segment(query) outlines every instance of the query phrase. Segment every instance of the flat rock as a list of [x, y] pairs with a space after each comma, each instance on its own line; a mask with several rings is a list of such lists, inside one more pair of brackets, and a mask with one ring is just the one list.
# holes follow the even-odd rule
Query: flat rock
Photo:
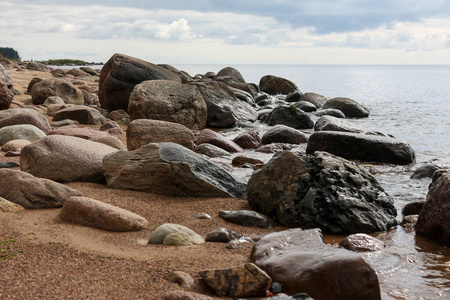
[[18, 166], [20, 165], [15, 162], [11, 162], [5, 161], [7, 162], [0, 162], [0, 168], [11, 168], [20, 167]]
[[334, 131], [351, 132], [358, 133], [367, 132], [367, 130], [366, 129], [362, 127], [345, 120], [331, 116], [321, 116], [316, 122], [314, 126], [314, 130], [317, 131]]
[[67, 119], [75, 120], [81, 124], [94, 125], [102, 125], [105, 121], [104, 117], [97, 109], [90, 107], [82, 105], [78, 105], [70, 107], [57, 111], [54, 117], [53, 116], [53, 121], [59, 121]]
[[83, 196], [80, 192], [64, 185], [50, 180], [36, 177], [28, 173], [17, 170], [0, 169], [0, 186], [9, 188], [4, 188], [0, 189], [0, 196], [27, 209], [42, 208], [54, 208], [61, 207], [70, 196]]
[[[154, 244], [177, 245], [189, 245], [200, 244], [204, 243], [204, 239], [199, 235], [192, 230], [185, 226], [176, 224], [167, 223], [160, 225], [151, 235], [148, 244]], [[182, 244], [177, 244], [176, 242], [177, 237], [179, 241], [183, 240], [189, 242]], [[169, 237], [167, 241], [166, 240], [167, 237]]]
[[66, 200], [59, 214], [59, 218], [65, 221], [91, 227], [112, 231], [124, 232], [131, 231], [138, 231], [148, 227], [148, 221], [144, 218], [136, 214], [118, 207], [93, 199], [85, 197], [80, 197], [72, 196]]
[[306, 143], [308, 140], [308, 135], [298, 130], [288, 126], [284, 125], [276, 125], [268, 130], [262, 137], [262, 144], [265, 145], [275, 143], [286, 143], [295, 144]]
[[196, 141], [195, 141], [197, 145], [202, 145], [200, 144], [206, 143], [214, 145], [222, 149], [231, 153], [240, 152], [244, 150], [238, 145], [237, 144], [218, 133], [210, 129], [203, 129], [197, 137]]
[[2, 146], [8, 142], [14, 140], [22, 139], [32, 142], [36, 141], [46, 136], [45, 132], [33, 125], [27, 124], [21, 125], [13, 125], [0, 128], [0, 145]]
[[108, 132], [96, 130], [89, 127], [78, 127], [74, 126], [76, 127], [64, 127], [52, 130], [49, 134], [50, 135], [58, 135], [75, 137], [89, 140], [93, 138], [98, 137], [111, 136]]
[[402, 210], [402, 214], [405, 216], [412, 215], [419, 215], [426, 201], [414, 201], [416, 202], [412, 202], [405, 205]]
[[119, 150], [127, 150], [127, 149], [120, 139], [114, 136], [110, 135], [97, 135], [99, 136], [94, 136], [88, 140], [95, 142], [110, 146]]
[[359, 233], [357, 234], [353, 234], [346, 237], [340, 244], [340, 246], [346, 249], [357, 252], [378, 251], [382, 251], [386, 246], [384, 242], [378, 239], [363, 233]]
[[239, 225], [256, 227], [265, 228], [272, 228], [271, 220], [264, 215], [255, 211], [247, 210], [231, 211], [227, 211], [221, 210], [218, 215], [225, 220], [229, 222], [234, 223]]
[[129, 189], [174, 196], [191, 197], [241, 197], [245, 189], [245, 184], [237, 180], [223, 168], [211, 162], [202, 156], [180, 145], [173, 143], [158, 143], [156, 144], [148, 144], [134, 151], [122, 151], [106, 156], [103, 162], [103, 170], [109, 186], [115, 188]]
[[237, 297], [249, 297], [264, 296], [266, 290], [270, 289], [272, 282], [271, 278], [262, 270], [254, 264], [250, 263], [238, 267], [227, 269], [206, 270], [199, 273], [200, 277], [220, 296]]

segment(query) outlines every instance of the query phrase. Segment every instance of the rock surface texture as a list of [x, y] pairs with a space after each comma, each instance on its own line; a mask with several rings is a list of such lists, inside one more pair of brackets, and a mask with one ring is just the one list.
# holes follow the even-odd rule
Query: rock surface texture
[[45, 79], [35, 84], [34, 85], [31, 90], [31, 94], [33, 103], [37, 105], [39, 104], [43, 104], [48, 97], [53, 96], [58, 96], [62, 98], [65, 103], [79, 105], [84, 105], [84, 98], [81, 90], [70, 82], [63, 79], [53, 78], [51, 79]]
[[170, 223], [166, 223], [159, 226], [152, 234], [147, 244], [159, 244], [180, 246], [181, 245], [190, 245], [201, 244], [205, 242], [203, 238], [195, 232], [186, 226], [175, 224]]
[[97, 109], [90, 107], [79, 105], [70, 107], [57, 111], [54, 117], [53, 116], [53, 121], [59, 121], [67, 119], [78, 121], [80, 124], [97, 125], [101, 125], [105, 122], [105, 118]]
[[0, 110], [8, 109], [9, 108], [14, 96], [14, 91], [12, 78], [3, 66], [4, 65], [0, 64]]
[[343, 98], [337, 97], [339, 98], [334, 98], [326, 101], [322, 107], [324, 109], [337, 109], [343, 112], [347, 118], [361, 118], [368, 117], [370, 113], [368, 109], [362, 105], [351, 99], [347, 98]]

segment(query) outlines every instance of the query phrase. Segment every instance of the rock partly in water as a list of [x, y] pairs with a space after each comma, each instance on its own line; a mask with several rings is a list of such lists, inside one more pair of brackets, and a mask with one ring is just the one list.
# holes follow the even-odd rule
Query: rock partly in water
[[353, 234], [346, 237], [340, 244], [340, 246], [346, 249], [357, 252], [376, 251], [382, 251], [387, 245], [382, 241], [366, 234], [359, 233], [357, 234]]
[[336, 131], [349, 132], [358, 133], [367, 132], [367, 130], [366, 129], [362, 127], [345, 120], [331, 116], [321, 116], [316, 122], [314, 126], [314, 130], [317, 131]]
[[305, 112], [313, 112], [317, 111], [317, 109], [315, 105], [310, 102], [306, 101], [299, 101], [294, 104], [296, 108], [297, 108]]
[[338, 118], [346, 118], [345, 114], [341, 111], [337, 109], [333, 109], [329, 108], [331, 109], [321, 109], [315, 112], [314, 111], [314, 115], [321, 117], [322, 116], [332, 116]]
[[136, 214], [121, 208], [93, 199], [85, 197], [73, 197], [68, 198], [59, 214], [59, 218], [65, 221], [86, 226], [98, 228], [111, 231], [125, 232], [132, 231], [138, 231], [148, 227], [148, 221], [144, 218]]
[[27, 209], [54, 208], [63, 206], [63, 205], [68, 198], [72, 196], [83, 196], [80, 192], [51, 180], [39, 178], [27, 173], [18, 170], [0, 169], [0, 186], [9, 188], [4, 188], [0, 189], [0, 196]]
[[65, 103], [79, 105], [84, 105], [84, 98], [81, 90], [70, 82], [63, 79], [53, 78], [51, 79], [45, 79], [37, 83], [32, 87], [31, 92], [32, 100], [35, 105], [43, 104], [48, 97], [53, 96], [58, 96], [62, 98]]
[[227, 211], [221, 210], [218, 215], [225, 220], [232, 223], [240, 225], [247, 226], [265, 228], [272, 228], [272, 223], [270, 219], [266, 216], [262, 214], [255, 211], [247, 210], [231, 211]]
[[260, 147], [261, 145], [261, 139], [257, 130], [248, 130], [240, 134], [235, 138], [234, 137], [233, 142], [240, 146], [241, 148], [246, 149], [256, 149]]
[[360, 133], [356, 133], [333, 131], [319, 131], [313, 133], [309, 138], [306, 153], [311, 154], [317, 151], [325, 151], [344, 158], [349, 159], [357, 160], [365, 162], [373, 162], [394, 164], [403, 165], [412, 164], [415, 160], [415, 153], [409, 144], [405, 143], [394, 138]]
[[287, 95], [292, 91], [297, 90], [299, 90], [297, 86], [291, 81], [284, 78], [271, 75], [266, 75], [260, 79], [259, 85], [261, 91], [266, 93], [270, 95], [276, 95], [280, 94]]
[[129, 189], [174, 196], [191, 197], [242, 197], [245, 190], [245, 184], [237, 180], [224, 169], [198, 154], [180, 145], [173, 143], [159, 143], [155, 144], [148, 144], [134, 151], [120, 151], [104, 157], [103, 169], [109, 187]]
[[36, 141], [46, 136], [45, 132], [33, 125], [27, 124], [21, 125], [13, 125], [0, 128], [0, 146], [2, 146], [8, 142], [14, 140], [23, 139], [32, 142]]
[[278, 153], [260, 170], [252, 175], [247, 186], [247, 198], [251, 207], [287, 227], [314, 228], [318, 227], [327, 232], [336, 234], [351, 233], [367, 233], [383, 231], [397, 224], [396, 217], [397, 213], [392, 199], [373, 176], [361, 166], [357, 164], [324, 152], [317, 152], [313, 155], [301, 155], [288, 151]]
[[419, 215], [426, 201], [416, 201], [407, 204], [403, 207], [402, 212], [403, 216], [414, 215]]
[[282, 125], [276, 125], [268, 130], [262, 137], [262, 144], [264, 145], [274, 143], [286, 143], [295, 144], [306, 143], [308, 140], [308, 136], [304, 133], [298, 130], [288, 126]]
[[347, 118], [361, 118], [368, 117], [370, 113], [368, 109], [354, 100], [347, 98], [343, 98], [340, 97], [327, 100], [322, 107], [324, 109], [337, 109], [343, 112]]
[[152, 234], [149, 239], [148, 244], [154, 244], [177, 245], [181, 244], [176, 244], [171, 242], [176, 242], [176, 239], [181, 240], [188, 241], [183, 245], [191, 245], [200, 244], [204, 243], [204, 239], [199, 235], [189, 228], [185, 226], [176, 224], [167, 223], [159, 226]]
[[280, 106], [275, 108], [272, 112], [268, 114], [264, 122], [268, 124], [269, 126], [282, 125], [288, 126], [297, 129], [310, 129], [314, 127], [314, 123], [310, 117], [304, 112], [298, 109], [293, 105], [289, 106]]
[[306, 92], [308, 93], [303, 93], [301, 98], [300, 101], [306, 101], [312, 103], [315, 107], [320, 108], [322, 107], [324, 103], [328, 100], [327, 97], [324, 96], [313, 92]]
[[228, 139], [222, 135], [210, 129], [205, 129], [200, 132], [196, 139], [196, 144], [199, 145], [206, 143], [211, 144], [223, 149], [224, 150], [232, 153], [239, 152], [243, 151], [243, 149], [238, 145], [234, 142]]
[[417, 168], [413, 173], [410, 178], [413, 179], [432, 178], [433, 178], [434, 173], [438, 170], [442, 169], [442, 168], [434, 164], [427, 164]]

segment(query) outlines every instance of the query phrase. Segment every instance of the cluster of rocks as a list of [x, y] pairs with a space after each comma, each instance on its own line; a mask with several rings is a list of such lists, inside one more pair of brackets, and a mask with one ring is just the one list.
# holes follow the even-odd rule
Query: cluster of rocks
[[[336, 234], [356, 233], [341, 245], [353, 251], [383, 251], [383, 243], [361, 234], [384, 231], [396, 225], [396, 212], [392, 197], [388, 195], [374, 177], [355, 161], [405, 165], [415, 162], [415, 153], [409, 145], [383, 133], [369, 131], [345, 119], [369, 117], [369, 110], [352, 99], [338, 97], [330, 99], [315, 93], [302, 93], [294, 83], [284, 78], [268, 75], [261, 78], [259, 84], [247, 83], [237, 69], [228, 67], [214, 73], [192, 76], [169, 65], [157, 65], [121, 54], [114, 54], [99, 73], [87, 67], [67, 71], [53, 70], [53, 79], [33, 78], [28, 87], [34, 106], [8, 109], [12, 100], [13, 84], [8, 74], [0, 64], [0, 146], [11, 155], [20, 155], [20, 170], [0, 169], [0, 184], [11, 187], [0, 191], [0, 207], [13, 211], [20, 204], [24, 209], [62, 207], [59, 217], [65, 221], [112, 231], [134, 231], [146, 228], [149, 222], [137, 214], [83, 196], [80, 192], [60, 184], [75, 181], [101, 183], [113, 188], [128, 189], [180, 197], [227, 197], [246, 198], [254, 211], [220, 211], [219, 216], [227, 221], [245, 226], [271, 228], [277, 224], [296, 229], [266, 235], [257, 242], [223, 228], [213, 231], [205, 238], [180, 224], [164, 224], [154, 231], [148, 244], [193, 245], [209, 242], [225, 242], [230, 249], [246, 242], [253, 245], [252, 263], [225, 270], [204, 271], [199, 274], [220, 296], [247, 297], [277, 294], [279, 284], [287, 294], [306, 293], [316, 299], [380, 299], [377, 275], [358, 254], [326, 245], [322, 240], [321, 231]], [[448, 208], [448, 173], [436, 171], [427, 200], [417, 218], [417, 233], [449, 243], [450, 235]], [[232, 155], [234, 167], [250, 167], [257, 171], [252, 174], [247, 184], [230, 174], [231, 166], [221, 167], [210, 158]], [[232, 140], [212, 129], [234, 127], [249, 127]], [[250, 156], [252, 151], [277, 152], [267, 164]], [[261, 136], [251, 123], [265, 124], [270, 127]], [[28, 64], [27, 69], [49, 71], [46, 65]], [[299, 144], [305, 144], [307, 149], [303, 153], [288, 150]], [[126, 146], [116, 137], [124, 134], [122, 127], [126, 127]], [[79, 124], [100, 128], [78, 127]]]

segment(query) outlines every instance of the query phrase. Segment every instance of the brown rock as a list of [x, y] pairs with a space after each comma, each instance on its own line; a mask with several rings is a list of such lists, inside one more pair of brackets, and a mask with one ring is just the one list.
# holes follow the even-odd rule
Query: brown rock
[[2, 146], [2, 151], [8, 152], [9, 151], [16, 151], [31, 143], [30, 141], [21, 139], [17, 139], [19, 140], [13, 140], [6, 143]]
[[42, 81], [44, 79], [39, 77], [35, 77], [29, 82], [26, 93], [31, 93], [32, 87], [37, 83]]
[[6, 118], [0, 119], [0, 128], [13, 125], [28, 124], [33, 125], [40, 129], [47, 134], [52, 130], [52, 129], [46, 117], [39, 113], [33, 109], [24, 108], [18, 113]]
[[130, 118], [129, 114], [125, 111], [121, 109], [113, 111], [108, 115], [109, 120], [110, 119], [116, 121], [116, 120], [120, 120], [124, 118]]
[[288, 94], [293, 90], [298, 90], [298, 87], [292, 82], [291, 81], [284, 78], [271, 75], [266, 75], [260, 79], [260, 84], [259, 82], [260, 89], [261, 91], [271, 95], [275, 95], [280, 94], [286, 95]]
[[3, 66], [4, 65], [0, 64], [0, 110], [8, 109], [9, 108], [14, 96], [14, 91], [12, 78]]
[[0, 169], [0, 186], [9, 188], [0, 188], [0, 196], [12, 202], [20, 205], [26, 209], [43, 208], [50, 208], [61, 207], [68, 198], [72, 196], [83, 196], [80, 192], [51, 180], [35, 177], [32, 175], [18, 170], [4, 169]]
[[68, 70], [66, 74], [73, 75], [75, 77], [89, 76], [91, 74], [88, 74], [88, 73], [84, 71], [79, 68], [73, 68], [69, 70]]
[[[71, 136], [89, 140], [95, 137], [105, 136], [109, 136], [109, 133], [102, 131], [96, 130], [88, 127], [84, 127], [80, 128], [75, 125], [71, 125], [70, 127], [68, 126], [57, 129], [52, 130], [48, 135], [58, 135]], [[76, 127], [71, 127], [71, 126], [75, 126]]]
[[204, 295], [191, 292], [183, 291], [172, 291], [167, 293], [162, 296], [162, 300], [214, 300], [214, 298]]
[[232, 165], [236, 167], [240, 167], [244, 165], [244, 164], [248, 164], [255, 165], [264, 164], [264, 162], [260, 160], [245, 156], [235, 156], [232, 161]]
[[382, 251], [385, 247], [385, 243], [375, 238], [363, 233], [359, 233], [357, 234], [353, 234], [348, 236], [340, 243], [341, 247], [345, 248], [349, 250], [357, 252], [368, 251]]
[[148, 227], [148, 221], [144, 218], [136, 214], [118, 207], [93, 199], [85, 197], [78, 197], [75, 196], [68, 198], [59, 214], [59, 218], [65, 221], [82, 225], [113, 231], [125, 232], [130, 231], [138, 231]]
[[213, 131], [209, 129], [205, 129], [200, 132], [200, 133], [196, 140], [196, 144], [199, 145], [205, 143], [211, 144], [223, 149], [227, 151], [232, 153], [239, 152], [243, 151], [243, 150], [240, 146], [224, 137], [218, 133]]
[[167, 279], [171, 282], [176, 283], [181, 287], [188, 290], [192, 288], [195, 282], [192, 276], [189, 274], [185, 272], [179, 271], [175, 271], [171, 273], [170, 273]]
[[199, 274], [204, 281], [220, 296], [237, 297], [243, 297], [264, 296], [266, 290], [270, 289], [272, 282], [271, 278], [262, 270], [254, 264], [250, 263], [241, 266], [229, 269], [211, 270], [201, 271]]
[[232, 67], [226, 67], [222, 69], [217, 73], [216, 78], [223, 77], [229, 77], [229, 78], [231, 82], [242, 83], [246, 83], [246, 82], [240, 72], [236, 69]]
[[103, 116], [99, 111], [94, 108], [86, 106], [80, 105], [75, 105], [77, 106], [70, 107], [57, 111], [54, 117], [53, 116], [53, 121], [58, 121], [66, 119], [69, 119], [77, 121], [81, 124], [96, 125], [101, 125], [105, 122], [105, 118]]
[[127, 150], [125, 146], [122, 142], [121, 140], [114, 136], [110, 135], [100, 135], [90, 138], [91, 141], [104, 144], [110, 146], [119, 150]]
[[138, 119], [129, 123], [127, 130], [127, 146], [129, 150], [134, 150], [140, 148], [140, 147], [149, 143], [172, 142], [179, 144], [191, 150], [194, 150], [194, 136], [191, 130], [180, 124], [165, 121], [142, 119]]
[[233, 141], [234, 142], [238, 145], [244, 149], [256, 149], [260, 147], [261, 145], [261, 139], [257, 130], [248, 130], [238, 135]]
[[6, 212], [19, 213], [25, 210], [25, 208], [19, 205], [0, 197], [0, 212]]
[[110, 129], [118, 129], [122, 130], [120, 126], [117, 122], [111, 120], [107, 120], [99, 129], [101, 131], [106, 131]]
[[84, 105], [84, 99], [81, 91], [75, 86], [68, 81], [63, 79], [54, 78], [52, 79], [45, 79], [39, 82], [35, 83], [31, 91], [32, 98], [33, 104], [43, 104], [47, 97], [52, 96], [58, 96], [62, 98], [66, 103], [80, 105]]

